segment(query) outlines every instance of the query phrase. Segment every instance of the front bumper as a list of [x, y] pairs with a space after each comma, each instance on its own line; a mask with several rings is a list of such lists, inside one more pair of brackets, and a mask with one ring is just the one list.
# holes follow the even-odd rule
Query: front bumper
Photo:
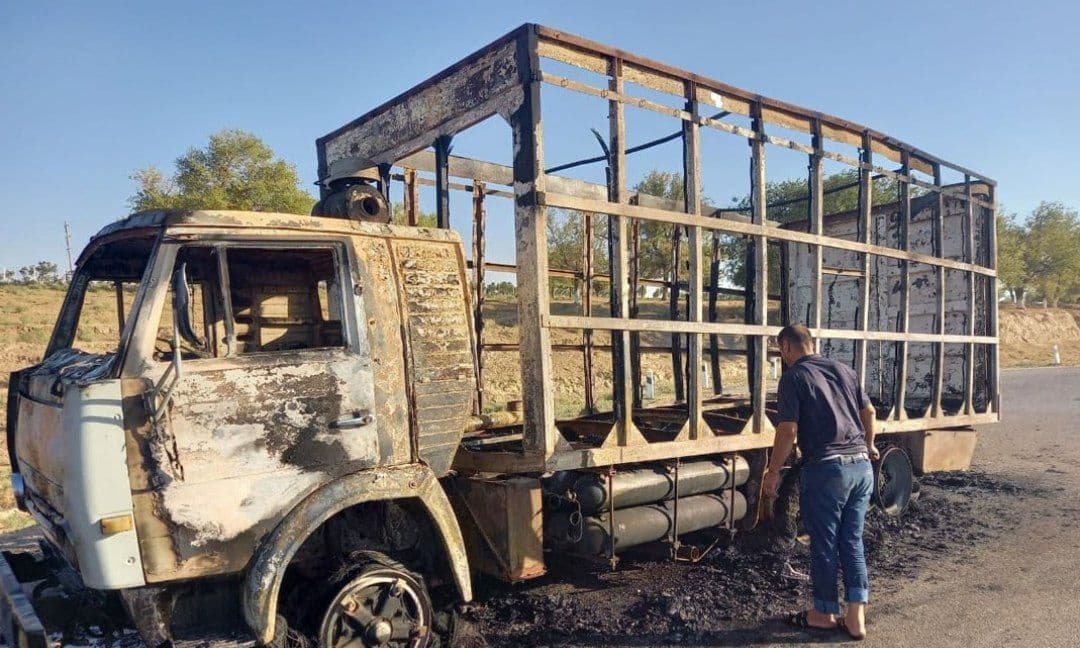
[[[43, 624], [33, 606], [29, 594], [12, 563], [12, 555], [7, 552], [0, 552], [0, 637], [9, 648], [45, 648], [49, 645]], [[27, 554], [19, 554], [19, 558], [30, 556]]]

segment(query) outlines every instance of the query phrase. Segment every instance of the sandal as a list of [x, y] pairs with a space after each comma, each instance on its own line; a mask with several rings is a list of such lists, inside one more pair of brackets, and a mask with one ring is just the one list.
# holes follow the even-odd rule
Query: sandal
[[865, 633], [861, 634], [856, 634], [849, 630], [846, 625], [843, 619], [839, 619], [836, 627], [842, 630], [847, 633], [850, 638], [856, 641], [864, 640], [866, 636]]
[[819, 626], [811, 624], [808, 619], [808, 611], [803, 611], [798, 613], [797, 613], [788, 618], [788, 623], [796, 628], [803, 630], [807, 629], [811, 630], [832, 631], [837, 627], [836, 625], [830, 626]]

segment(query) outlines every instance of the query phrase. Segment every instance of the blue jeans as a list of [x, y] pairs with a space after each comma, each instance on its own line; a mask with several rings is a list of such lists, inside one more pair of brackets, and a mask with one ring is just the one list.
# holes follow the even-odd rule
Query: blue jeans
[[828, 614], [838, 614], [840, 610], [837, 593], [838, 567], [842, 568], [847, 602], [868, 602], [869, 586], [864, 552], [863, 535], [864, 522], [874, 482], [870, 461], [863, 455], [846, 455], [817, 462], [808, 462], [802, 467], [800, 507], [803, 524], [811, 539], [811, 575], [815, 610]]

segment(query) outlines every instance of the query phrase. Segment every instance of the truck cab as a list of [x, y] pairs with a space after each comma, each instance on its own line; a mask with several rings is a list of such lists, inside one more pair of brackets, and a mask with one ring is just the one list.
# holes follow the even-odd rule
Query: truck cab
[[[396, 538], [398, 554], [420, 541], [437, 543], [438, 567], [459, 598], [470, 594], [459, 529], [437, 480], [447, 474], [471, 410], [474, 385], [471, 334], [461, 242], [453, 232], [343, 219], [260, 213], [195, 211], [138, 213], [100, 231], [82, 255], [43, 361], [11, 376], [9, 442], [18, 502], [39, 522], [49, 547], [93, 589], [120, 591], [129, 609], [172, 584], [207, 578], [219, 580], [243, 609], [255, 634], [273, 637], [278, 590], [290, 559], [324, 522], [364, 501], [405, 502], [391, 512], [370, 510], [356, 548], [385, 546], [384, 521], [396, 515], [414, 518], [412, 538]], [[78, 349], [84, 312], [115, 307], [120, 330], [115, 348], [96, 354]], [[430, 627], [431, 602], [413, 601], [409, 614]], [[168, 619], [157, 619], [159, 639], [168, 640]]]

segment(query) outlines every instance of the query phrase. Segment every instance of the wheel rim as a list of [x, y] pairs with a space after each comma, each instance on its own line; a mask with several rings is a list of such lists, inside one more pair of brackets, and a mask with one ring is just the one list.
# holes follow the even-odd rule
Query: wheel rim
[[898, 516], [904, 511], [911, 500], [914, 486], [914, 476], [910, 462], [902, 449], [894, 447], [887, 450], [882, 454], [876, 473], [876, 497], [878, 505], [887, 515]]
[[430, 623], [430, 606], [421, 585], [407, 575], [392, 569], [381, 569], [360, 575], [345, 586], [332, 601], [324, 618], [320, 633], [320, 645], [326, 648], [365, 648], [378, 646], [397, 647], [421, 646]]

